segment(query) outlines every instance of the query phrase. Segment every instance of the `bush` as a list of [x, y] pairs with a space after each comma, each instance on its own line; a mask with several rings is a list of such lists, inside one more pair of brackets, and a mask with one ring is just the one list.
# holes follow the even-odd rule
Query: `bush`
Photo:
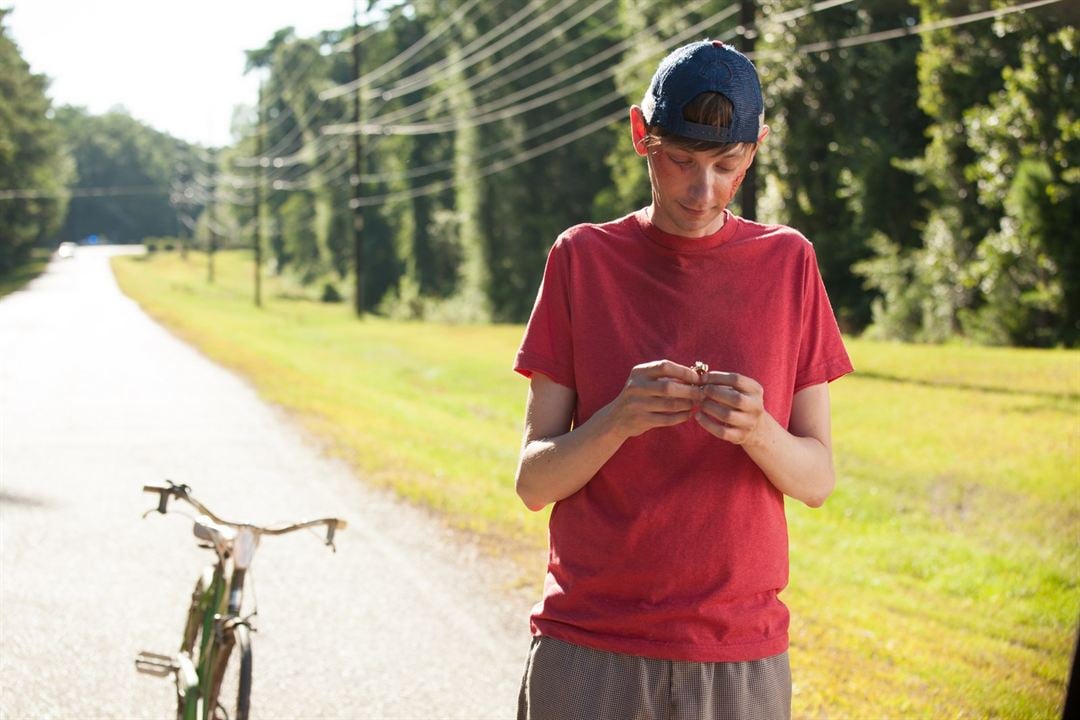
[[333, 283], [328, 282], [324, 284], [322, 294], [320, 298], [321, 302], [328, 303], [338, 303], [342, 302], [344, 298]]

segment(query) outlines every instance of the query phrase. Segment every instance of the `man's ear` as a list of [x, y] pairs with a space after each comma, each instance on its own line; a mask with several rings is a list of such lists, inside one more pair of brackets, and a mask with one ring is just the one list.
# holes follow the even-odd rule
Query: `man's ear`
[[635, 151], [638, 155], [643, 157], [647, 155], [647, 147], [645, 143], [648, 134], [643, 113], [640, 106], [634, 105], [630, 108], [630, 122], [632, 138]]
[[756, 157], [756, 154], [762, 143], [768, 135], [770, 131], [769, 127], [766, 125], [762, 125], [756, 144], [750, 152], [750, 159], [747, 165], [748, 169]]

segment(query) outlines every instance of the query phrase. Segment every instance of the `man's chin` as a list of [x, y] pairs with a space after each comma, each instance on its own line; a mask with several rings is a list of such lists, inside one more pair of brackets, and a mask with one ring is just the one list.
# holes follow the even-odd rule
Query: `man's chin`
[[710, 235], [718, 231], [722, 226], [722, 215], [718, 214], [706, 216], [700, 216], [693, 214], [689, 214], [682, 217], [679, 225], [684, 234], [691, 237], [697, 237]]

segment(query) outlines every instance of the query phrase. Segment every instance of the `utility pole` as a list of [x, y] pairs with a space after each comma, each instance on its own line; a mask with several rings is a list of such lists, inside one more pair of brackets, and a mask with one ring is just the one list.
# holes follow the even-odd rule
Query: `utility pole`
[[[757, 35], [756, 24], [756, 10], [754, 0], [742, 0], [740, 8], [740, 32], [743, 41], [740, 49], [743, 53], [753, 55]], [[756, 220], [757, 188], [755, 165], [751, 165], [747, 171], [742, 186], [740, 200], [740, 207], [742, 216], [751, 221]]]
[[208, 244], [207, 248], [208, 256], [208, 284], [214, 284], [214, 258], [216, 247], [216, 234], [214, 228], [214, 220], [213, 216], [217, 203], [216, 203], [218, 188], [217, 168], [218, 166], [216, 156], [214, 161], [211, 165], [211, 180], [213, 184], [210, 190], [210, 200], [205, 210], [207, 221], [206, 225], [208, 232]]
[[261, 201], [263, 138], [263, 81], [260, 80], [257, 109], [256, 148], [256, 154], [257, 162], [255, 168], [254, 203], [254, 300], [256, 307], [261, 307], [261, 275], [262, 253], [261, 224]]
[[361, 191], [361, 175], [362, 169], [361, 156], [362, 150], [361, 135], [359, 131], [362, 89], [359, 85], [361, 69], [361, 46], [358, 40], [359, 30], [359, 0], [354, 0], [353, 25], [353, 76], [357, 85], [354, 96], [354, 121], [357, 130], [353, 136], [353, 153], [352, 200], [350, 204], [354, 212], [353, 219], [353, 247], [355, 280], [354, 295], [355, 312], [359, 318], [364, 316], [363, 278], [363, 210], [360, 205]]

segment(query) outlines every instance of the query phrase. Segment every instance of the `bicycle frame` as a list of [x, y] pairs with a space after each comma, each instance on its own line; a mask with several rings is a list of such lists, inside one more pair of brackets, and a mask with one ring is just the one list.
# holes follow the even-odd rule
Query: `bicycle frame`
[[215, 720], [223, 681], [235, 647], [239, 647], [239, 686], [237, 690], [237, 715], [246, 719], [251, 680], [250, 618], [256, 613], [241, 617], [246, 575], [262, 535], [277, 535], [325, 524], [327, 531], [326, 544], [333, 548], [334, 530], [346, 528], [345, 520], [325, 518], [273, 528], [223, 521], [190, 495], [188, 486], [169, 483], [169, 487], [144, 486], [144, 492], [157, 492], [160, 496], [156, 511], [165, 514], [170, 496], [182, 499], [203, 514], [195, 519], [194, 534], [207, 543], [202, 546], [214, 549], [217, 561], [204, 569], [193, 592], [179, 652], [175, 657], [143, 652], [136, 661], [137, 670], [157, 675], [175, 674], [178, 720]]

